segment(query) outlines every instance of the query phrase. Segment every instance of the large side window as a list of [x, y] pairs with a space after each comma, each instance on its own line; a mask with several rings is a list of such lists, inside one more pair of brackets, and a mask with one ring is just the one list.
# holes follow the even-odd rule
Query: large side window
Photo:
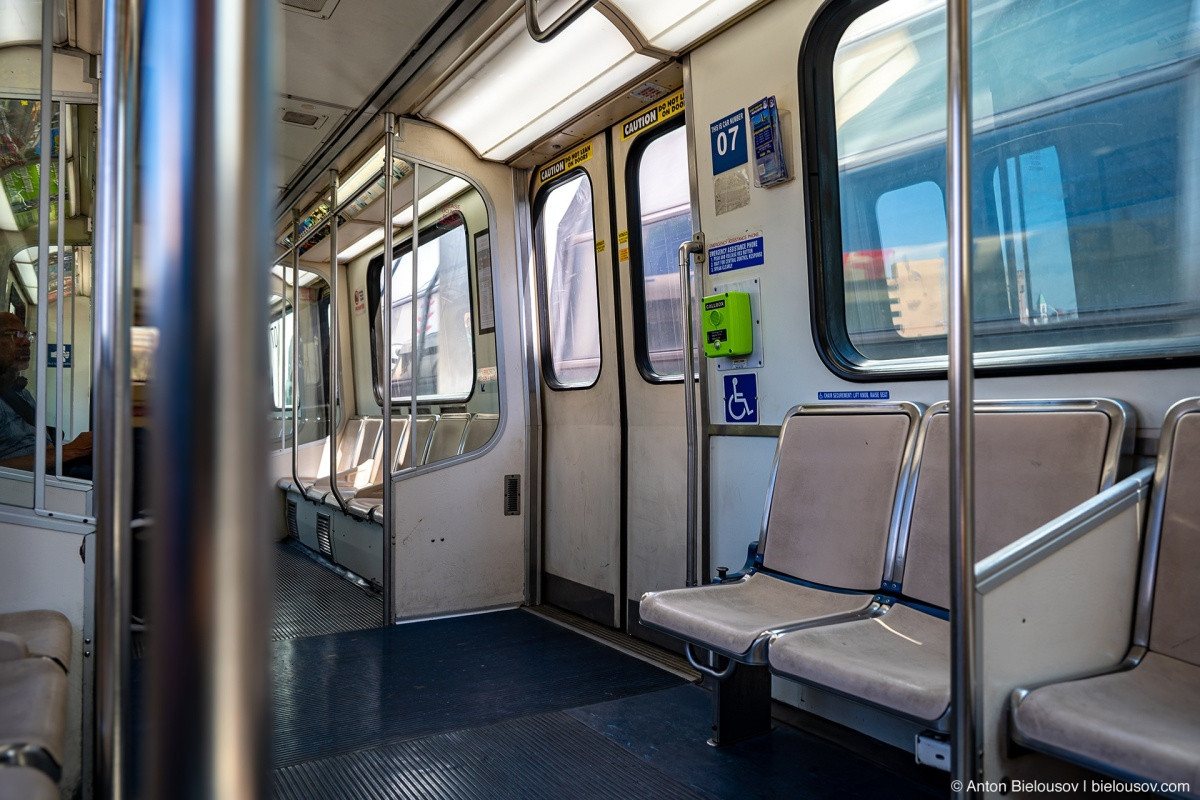
[[[998, 0], [973, 7], [972, 275], [975, 341], [980, 366], [1123, 361], [1200, 353], [1200, 224], [1200, 160], [1194, 154], [1200, 131], [1200, 47], [1191, 0], [1166, 0], [1156, 3], [1114, 2], [1100, 18], [1087, 4]], [[945, 369], [947, 271], [945, 197], [945, 10], [940, 4], [907, 0], [859, 3], [831, 3], [818, 20], [802, 58], [802, 82], [810, 88], [806, 153], [816, 180], [808, 201], [817, 263], [814, 290], [818, 338], [828, 364], [845, 374], [869, 377]]]
[[[471, 299], [467, 228], [462, 214], [454, 212], [420, 231], [415, 260], [412, 240], [399, 245], [390, 271], [391, 297], [390, 396], [393, 402], [409, 401], [415, 392], [418, 401], [431, 402], [464, 401], [471, 395], [475, 373], [473, 340], [471, 333]], [[382, 256], [372, 263], [371, 269], [378, 289], [373, 290], [373, 304], [378, 302], [383, 286]], [[416, 271], [416, 295], [413, 291], [414, 264]], [[413, 337], [414, 313], [416, 317], [416, 341]]]
[[635, 146], [629, 165], [630, 209], [639, 222], [633, 227], [633, 298], [635, 309], [635, 339], [638, 363], [643, 376], [648, 380], [679, 379], [683, 373], [681, 294], [677, 261], [679, 244], [692, 238], [692, 228], [685, 129], [680, 125]]
[[542, 333], [547, 383], [558, 388], [581, 388], [593, 385], [600, 373], [601, 356], [592, 188], [586, 173], [581, 172], [549, 189], [540, 199], [535, 231], [543, 302]]

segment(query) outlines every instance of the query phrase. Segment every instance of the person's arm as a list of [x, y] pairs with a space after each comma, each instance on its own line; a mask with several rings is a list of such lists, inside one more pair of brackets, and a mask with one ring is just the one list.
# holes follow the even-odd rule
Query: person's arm
[[[92, 432], [84, 432], [70, 442], [64, 443], [63, 448], [63, 462], [91, 455], [92, 448]], [[0, 460], [0, 466], [27, 471], [33, 471], [35, 464], [35, 453]], [[47, 445], [46, 456], [47, 465], [53, 464], [55, 451], [54, 444]]]

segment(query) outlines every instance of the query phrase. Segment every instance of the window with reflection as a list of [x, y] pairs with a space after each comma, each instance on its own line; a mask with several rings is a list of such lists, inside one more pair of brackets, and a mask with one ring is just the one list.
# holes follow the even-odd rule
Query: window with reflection
[[[1200, 41], [1192, 0], [1110, 3], [1100, 16], [1087, 3], [998, 1], [973, 5], [971, 48], [974, 124], [972, 149], [973, 277], [975, 346], [979, 365], [1071, 363], [1126, 360], [1200, 353], [1200, 164], [1194, 151], [1200, 138]], [[808, 136], [818, 187], [810, 215], [819, 244], [818, 330], [833, 363], [851, 374], [945, 369], [948, 268], [946, 225], [946, 24], [944, 4], [914, 0], [889, 0], [857, 15], [851, 3], [829, 5], [804, 56], [804, 68], [817, 88]]]
[[683, 338], [681, 318], [682, 303], [678, 263], [678, 247], [692, 238], [692, 228], [685, 128], [681, 125], [651, 138], [646, 145], [635, 145], [632, 165], [636, 179], [630, 183], [631, 207], [636, 209], [639, 222], [636, 232], [633, 291], [635, 305], [640, 307], [640, 324], [635, 333], [639, 365], [644, 376], [650, 380], [680, 378], [683, 372]]
[[[92, 269], [91, 224], [97, 114], [94, 105], [54, 103], [48, 132], [42, 129], [42, 104], [36, 100], [0, 98], [0, 255], [3, 265], [3, 307], [0, 311], [0, 466], [31, 472], [36, 462], [37, 408], [45, 407], [46, 475], [89, 480], [92, 474], [91, 437]], [[43, 253], [37, 244], [43, 223], [48, 229], [49, 247]], [[49, 171], [43, 175], [42, 148], [49, 147]], [[47, 190], [46, 219], [42, 220], [43, 190]]]
[[596, 258], [591, 184], [586, 172], [581, 172], [553, 186], [538, 199], [539, 210], [535, 227], [542, 306], [542, 336], [545, 355], [544, 364], [547, 382], [555, 388], [584, 388], [595, 384], [601, 368], [601, 355]]

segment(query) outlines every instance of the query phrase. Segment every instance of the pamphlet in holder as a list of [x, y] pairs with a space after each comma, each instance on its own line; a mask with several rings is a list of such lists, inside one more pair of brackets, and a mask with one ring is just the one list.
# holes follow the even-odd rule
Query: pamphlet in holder
[[788, 170], [785, 152], [785, 139], [775, 96], [769, 96], [751, 105], [749, 109], [751, 133], [755, 157], [755, 185], [764, 188], [788, 181], [791, 177]]

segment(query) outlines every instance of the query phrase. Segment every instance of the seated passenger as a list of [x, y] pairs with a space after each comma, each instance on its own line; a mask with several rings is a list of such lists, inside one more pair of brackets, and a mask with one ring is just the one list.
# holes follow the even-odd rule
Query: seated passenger
[[[20, 318], [10, 312], [0, 312], [0, 466], [30, 471], [34, 469], [36, 436], [34, 399], [25, 387], [28, 381], [20, 374], [29, 367], [33, 335], [29, 334]], [[62, 446], [63, 474], [78, 478], [91, 479], [91, 432], [85, 432]], [[48, 432], [47, 464], [53, 465], [55, 431], [51, 427]]]

